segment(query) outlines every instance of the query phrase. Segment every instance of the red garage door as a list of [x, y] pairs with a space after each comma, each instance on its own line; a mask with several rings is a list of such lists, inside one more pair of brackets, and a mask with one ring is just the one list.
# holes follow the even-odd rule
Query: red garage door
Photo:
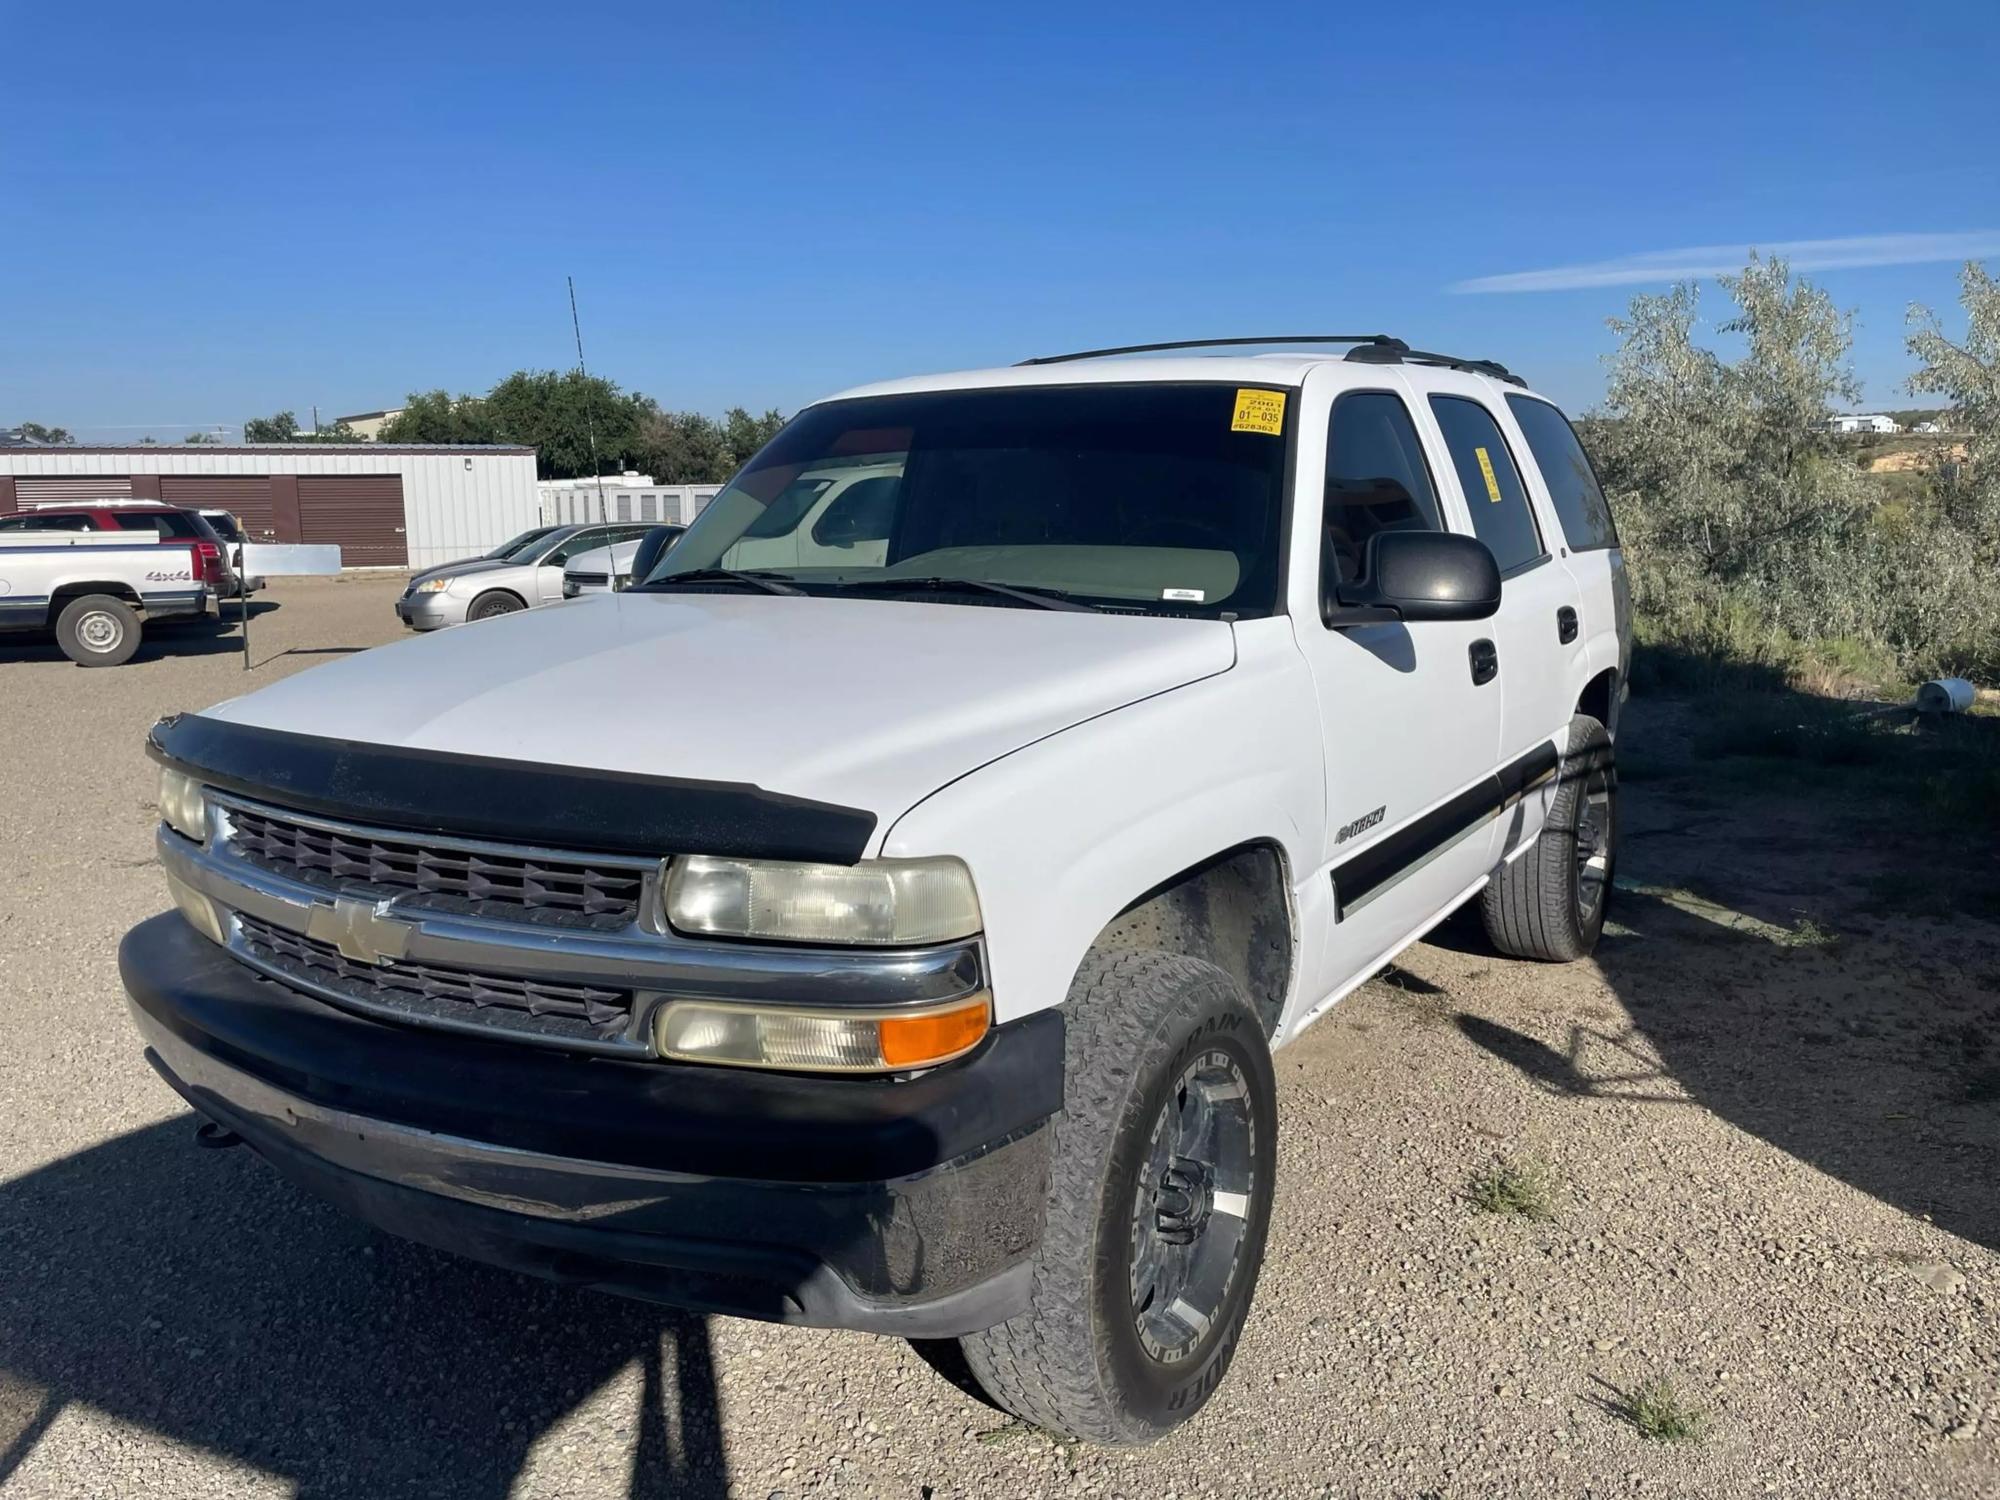
[[188, 509], [221, 509], [235, 514], [249, 542], [277, 541], [269, 476], [217, 475], [163, 475], [159, 477], [159, 497], [165, 503]]
[[342, 566], [406, 566], [408, 561], [402, 481], [399, 475], [361, 476], [303, 475], [297, 478], [301, 536], [305, 543], [333, 543], [342, 547]]
[[25, 510], [41, 504], [74, 504], [106, 499], [127, 498], [131, 496], [131, 482], [128, 476], [22, 476], [15, 479], [14, 486], [18, 507]]

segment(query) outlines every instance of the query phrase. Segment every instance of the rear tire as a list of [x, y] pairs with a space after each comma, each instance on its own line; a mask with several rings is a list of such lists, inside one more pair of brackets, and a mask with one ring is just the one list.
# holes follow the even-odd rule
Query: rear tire
[[494, 590], [475, 599], [468, 612], [468, 619], [474, 621], [487, 619], [522, 611], [526, 606], [520, 598], [509, 592]]
[[142, 641], [142, 627], [138, 616], [125, 602], [111, 595], [78, 596], [63, 607], [56, 624], [56, 639], [61, 650], [76, 664], [86, 667], [118, 666], [130, 660]]
[[1572, 719], [1555, 792], [1544, 827], [1532, 848], [1504, 866], [1482, 893], [1481, 907], [1488, 937], [1502, 952], [1521, 958], [1564, 963], [1589, 955], [1601, 932], [1615, 871], [1617, 824], [1617, 788], [1611, 741], [1601, 722], [1580, 713]]
[[1232, 979], [1210, 964], [1162, 951], [1093, 952], [1074, 980], [1067, 1005], [1065, 1106], [1054, 1122], [1049, 1196], [1027, 1310], [1008, 1322], [960, 1340], [968, 1365], [994, 1401], [1023, 1420], [1068, 1437], [1124, 1446], [1152, 1442], [1193, 1416], [1221, 1384], [1246, 1321], [1265, 1247], [1275, 1175], [1275, 1086], [1267, 1043], [1252, 1006]]

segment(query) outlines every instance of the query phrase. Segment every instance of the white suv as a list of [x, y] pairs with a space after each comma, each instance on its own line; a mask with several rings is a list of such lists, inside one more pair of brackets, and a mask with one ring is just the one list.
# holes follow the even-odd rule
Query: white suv
[[[1610, 888], [1617, 813], [1611, 754], [1630, 638], [1617, 535], [1591, 468], [1562, 414], [1503, 370], [1371, 336], [1301, 355], [1062, 359], [860, 388], [801, 411], [665, 553], [644, 548], [632, 588], [337, 662], [155, 728], [149, 746], [164, 768], [158, 846], [177, 910], [134, 929], [121, 955], [135, 1019], [158, 1068], [212, 1124], [377, 1225], [540, 1274], [711, 1311], [920, 1337], [954, 1336], [994, 1399], [1044, 1428], [1110, 1443], [1147, 1441], [1189, 1417], [1221, 1381], [1249, 1311], [1274, 1198], [1277, 1119], [1271, 1053], [1469, 898], [1504, 952], [1556, 961], [1591, 951]], [[830, 490], [864, 485], [857, 516], [828, 527]]]

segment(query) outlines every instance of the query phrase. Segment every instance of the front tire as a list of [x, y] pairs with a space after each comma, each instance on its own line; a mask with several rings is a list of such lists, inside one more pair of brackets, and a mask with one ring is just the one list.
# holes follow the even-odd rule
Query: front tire
[[1603, 725], [1593, 717], [1578, 715], [1571, 720], [1555, 793], [1541, 834], [1529, 850], [1503, 867], [1482, 893], [1482, 913], [1490, 942], [1513, 957], [1565, 963], [1589, 955], [1601, 933], [1615, 869], [1617, 826], [1617, 787], [1611, 740]]
[[141, 644], [142, 628], [137, 614], [123, 601], [110, 595], [84, 595], [72, 600], [62, 609], [56, 624], [56, 639], [62, 652], [81, 667], [117, 666], [130, 660]]
[[468, 612], [468, 619], [474, 621], [488, 619], [521, 611], [526, 607], [524, 601], [512, 593], [496, 590], [480, 596], [474, 601]]
[[1164, 952], [1093, 952], [1076, 975], [1067, 1006], [1065, 1105], [1054, 1123], [1049, 1194], [1028, 1309], [1011, 1321], [961, 1340], [967, 1362], [989, 1396], [1020, 1419], [1069, 1437], [1122, 1446], [1154, 1441], [1191, 1417], [1220, 1386], [1249, 1311], [1266, 1244], [1275, 1173], [1276, 1089], [1266, 1040], [1249, 1001], [1231, 978], [1208, 963]]

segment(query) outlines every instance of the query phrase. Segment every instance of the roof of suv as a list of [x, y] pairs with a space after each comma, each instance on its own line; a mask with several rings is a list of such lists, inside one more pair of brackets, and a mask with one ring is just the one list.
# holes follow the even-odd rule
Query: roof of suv
[[1253, 385], [1298, 387], [1313, 368], [1329, 367], [1353, 373], [1358, 383], [1380, 380], [1384, 368], [1401, 371], [1419, 386], [1464, 390], [1464, 381], [1473, 380], [1493, 390], [1529, 390], [1524, 384], [1502, 381], [1480, 370], [1445, 367], [1421, 361], [1386, 363], [1350, 361], [1338, 353], [1275, 352], [1258, 354], [1181, 354], [1093, 359], [949, 372], [867, 384], [842, 391], [826, 400], [935, 391], [1115, 383], [1237, 382]]

